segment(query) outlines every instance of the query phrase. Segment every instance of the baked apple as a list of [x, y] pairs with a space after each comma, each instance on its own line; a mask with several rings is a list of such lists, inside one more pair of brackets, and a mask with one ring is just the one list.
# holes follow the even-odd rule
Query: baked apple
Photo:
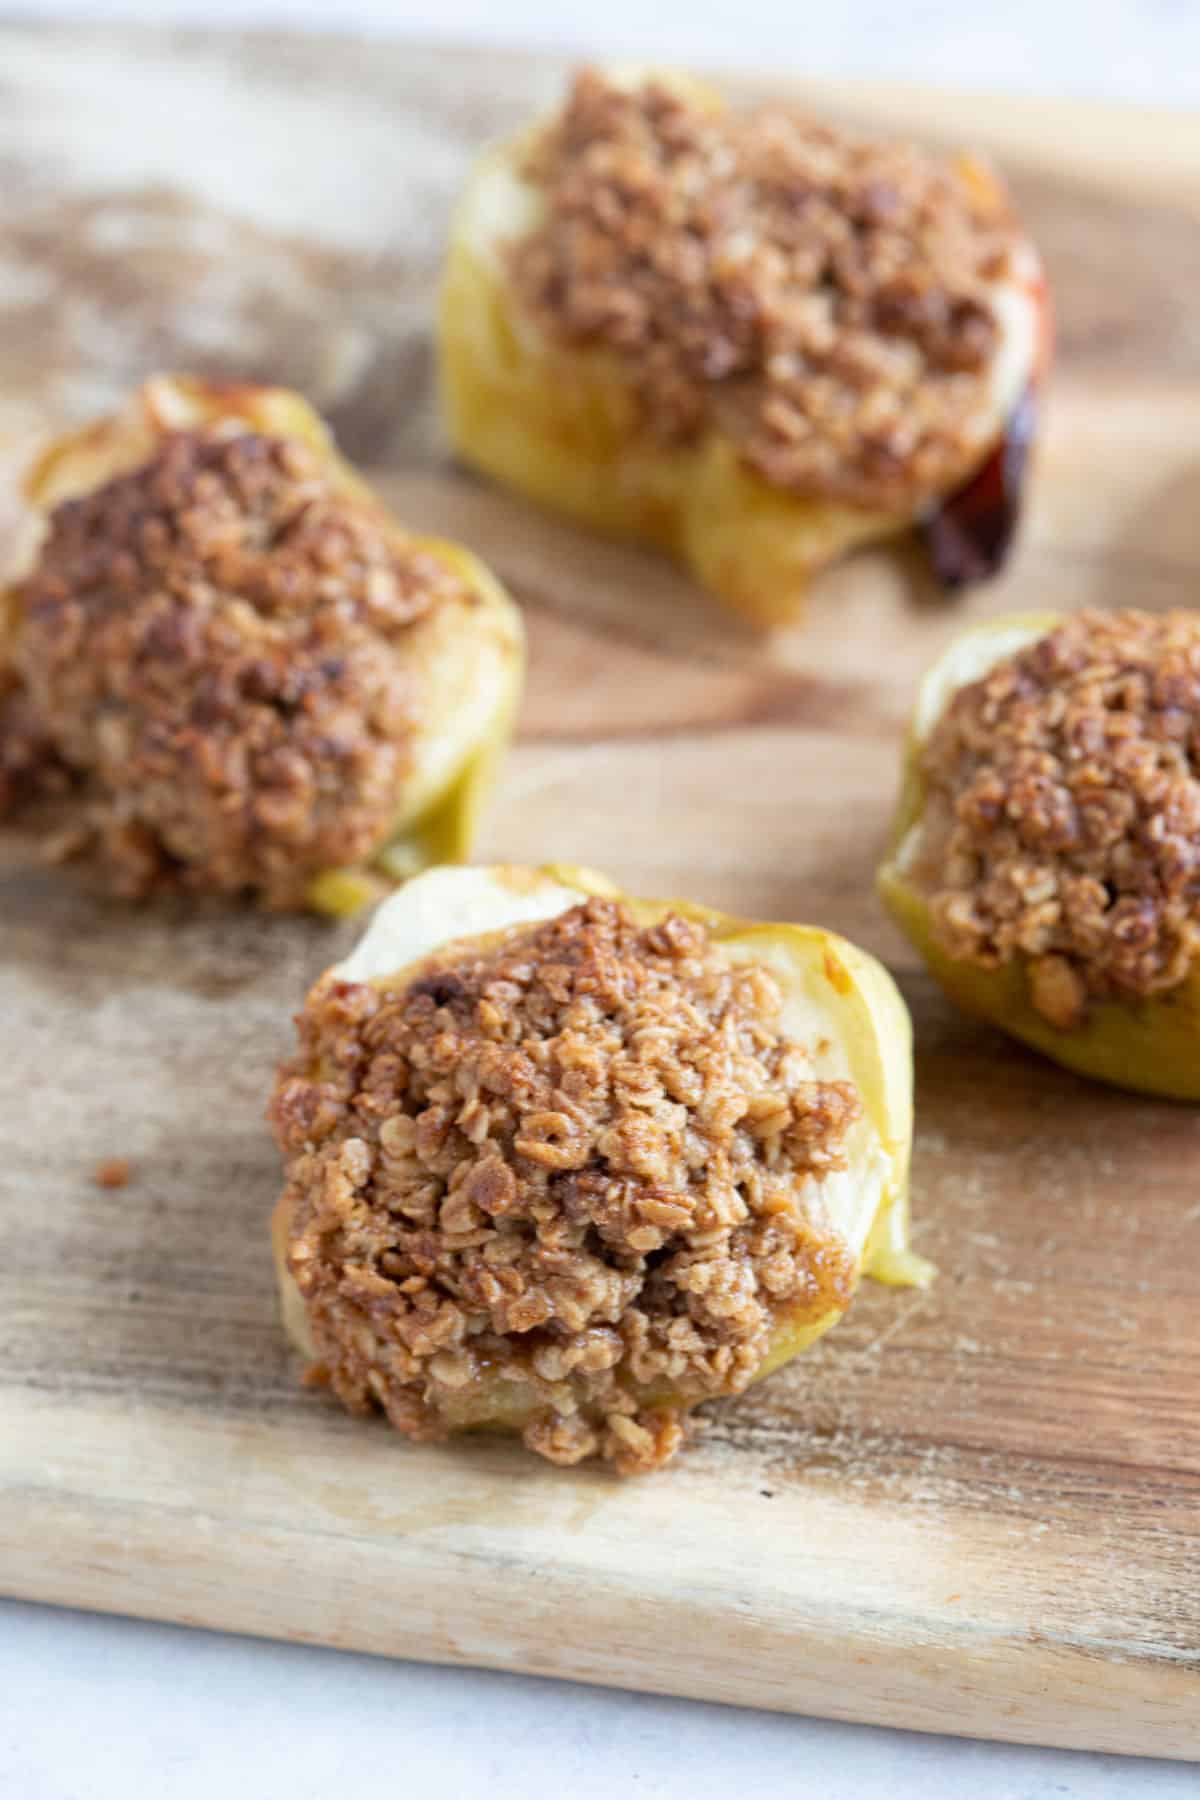
[[559, 112], [482, 156], [455, 218], [441, 299], [440, 358], [448, 431], [459, 455], [506, 485], [599, 531], [666, 549], [753, 624], [768, 628], [796, 618], [812, 573], [856, 546], [920, 529], [948, 587], [991, 574], [1008, 550], [1049, 342], [1049, 307], [1040, 262], [994, 173], [967, 155], [942, 163], [903, 145], [866, 141], [777, 106], [739, 115], [704, 86], [678, 75], [581, 73]]
[[952, 999], [1080, 1074], [1152, 1094], [1200, 1100], [1200, 613], [1122, 611], [1027, 615], [991, 620], [963, 636], [925, 678], [912, 727], [892, 851], [879, 877], [883, 900]]
[[88, 858], [111, 891], [134, 899], [167, 888], [256, 895], [269, 907], [350, 910], [426, 863], [463, 857], [517, 703], [524, 665], [520, 614], [489, 572], [463, 548], [403, 531], [336, 449], [323, 423], [295, 393], [167, 376], [148, 382], [121, 413], [54, 443], [35, 464], [26, 483], [35, 529], [3, 602], [7, 696], [0, 694], [0, 800], [18, 802], [38, 769], [54, 771], [70, 824], [53, 839], [60, 851]]
[[657, 1467], [679, 1447], [684, 1413], [702, 1400], [738, 1392], [795, 1356], [844, 1314], [863, 1270], [893, 1284], [924, 1283], [931, 1271], [908, 1247], [907, 1175], [912, 1126], [910, 1022], [885, 969], [841, 938], [812, 927], [744, 922], [687, 903], [634, 900], [587, 870], [494, 868], [429, 870], [381, 905], [358, 949], [317, 983], [298, 1018], [299, 1049], [278, 1076], [270, 1113], [287, 1166], [273, 1225], [284, 1320], [295, 1342], [352, 1413], [382, 1409], [399, 1430], [420, 1440], [483, 1427], [521, 1434], [527, 1447], [562, 1464], [599, 1454], [625, 1473]]

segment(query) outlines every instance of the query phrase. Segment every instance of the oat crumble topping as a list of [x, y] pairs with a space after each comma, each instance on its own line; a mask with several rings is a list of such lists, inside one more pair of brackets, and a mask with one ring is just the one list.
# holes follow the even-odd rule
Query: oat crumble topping
[[457, 588], [442, 564], [415, 549], [371, 503], [336, 491], [318, 455], [300, 443], [214, 428], [169, 433], [149, 463], [53, 510], [37, 567], [14, 592], [13, 670], [21, 686], [0, 729], [0, 805], [20, 800], [49, 749], [76, 782], [80, 816], [63, 849], [92, 853], [113, 891], [134, 898], [164, 887], [257, 892], [272, 906], [299, 906], [312, 873], [365, 860], [389, 835], [423, 699], [406, 657], [406, 639], [414, 624]]
[[1043, 1015], [1064, 1030], [1082, 1022], [1089, 996], [1146, 996], [1179, 985], [1200, 954], [1200, 614], [1181, 611], [1160, 614], [1081, 612], [956, 694], [931, 735], [921, 764], [928, 793], [920, 862], [930, 872], [932, 921], [938, 940], [952, 956], [994, 968], [1019, 955], [1029, 958], [1033, 1002]]
[[[600, 1454], [628, 1474], [664, 1463], [681, 1443], [680, 1407], [744, 1388], [761, 1366], [780, 1309], [818, 1315], [848, 1300], [855, 1273], [849, 1251], [806, 1200], [806, 1180], [845, 1166], [845, 1135], [862, 1110], [853, 1084], [813, 1080], [806, 1050], [779, 1032], [779, 986], [764, 968], [723, 963], [702, 927], [676, 916], [642, 929], [619, 903], [591, 899], [549, 922], [446, 948], [406, 983], [320, 983], [299, 1018], [300, 1052], [280, 1073], [270, 1113], [287, 1165], [291, 1271], [303, 1295], [322, 1363], [337, 1397], [354, 1413], [379, 1407], [412, 1438], [441, 1438], [454, 1422], [455, 1396], [498, 1371], [529, 1387], [526, 1446], [561, 1464]], [[653, 1406], [631, 1384], [656, 1386]]]
[[711, 424], [730, 435], [747, 463], [775, 486], [864, 508], [902, 509], [938, 495], [962, 478], [981, 448], [974, 434], [998, 331], [986, 289], [1008, 272], [1018, 230], [992, 177], [964, 163], [943, 166], [908, 146], [864, 141], [775, 106], [745, 116], [713, 110], [653, 79], [632, 92], [588, 70], [576, 79], [562, 114], [534, 143], [524, 171], [545, 196], [546, 216], [509, 254], [516, 289], [548, 334], [571, 347], [598, 346], [617, 354], [631, 370], [649, 426], [666, 441], [689, 441]]

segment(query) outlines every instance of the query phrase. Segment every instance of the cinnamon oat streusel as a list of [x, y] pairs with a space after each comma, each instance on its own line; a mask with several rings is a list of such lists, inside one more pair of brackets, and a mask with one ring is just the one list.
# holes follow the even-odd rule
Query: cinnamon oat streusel
[[444, 565], [413, 547], [370, 502], [341, 492], [312, 449], [249, 431], [209, 427], [167, 433], [148, 463], [54, 509], [38, 563], [16, 591], [13, 666], [24, 691], [0, 764], [0, 798], [17, 799], [39, 733], [78, 782], [82, 820], [77, 840], [95, 852], [115, 891], [134, 898], [164, 886], [259, 892], [273, 906], [300, 905], [313, 872], [367, 859], [389, 832], [424, 699], [403, 654], [411, 627], [458, 588]]
[[868, 142], [774, 106], [738, 117], [652, 78], [633, 90], [587, 71], [576, 79], [563, 113], [532, 145], [524, 172], [544, 196], [545, 216], [511, 251], [512, 278], [525, 304], [551, 337], [574, 347], [601, 347], [623, 360], [644, 400], [646, 423], [668, 441], [687, 441], [711, 423], [733, 439], [747, 463], [778, 488], [885, 512], [913, 508], [959, 482], [982, 447], [977, 435], [999, 331], [988, 290], [1009, 274], [1018, 232], [993, 178], [968, 164], [942, 165], [903, 145]]
[[417, 1439], [444, 1436], [470, 1384], [506, 1377], [530, 1394], [524, 1442], [548, 1459], [569, 1464], [598, 1453], [629, 1474], [664, 1463], [681, 1443], [680, 1408], [744, 1388], [763, 1364], [773, 1323], [784, 1313], [818, 1316], [847, 1301], [855, 1279], [853, 1258], [810, 1201], [813, 1180], [845, 1166], [845, 1138], [862, 1107], [852, 1082], [813, 1080], [807, 1051], [779, 1031], [780, 988], [764, 967], [722, 961], [704, 927], [673, 914], [646, 929], [619, 902], [591, 899], [546, 922], [447, 947], [407, 978], [359, 985], [327, 977], [299, 1015], [300, 1052], [278, 1079], [271, 1117], [288, 1166], [289, 1268], [304, 1300], [317, 1353], [341, 1402], [358, 1413], [379, 1405], [398, 1428]]
[[1077, 614], [955, 694], [929, 738], [920, 766], [927, 790], [920, 855], [936, 937], [950, 955], [993, 968], [1020, 956], [1030, 959], [1031, 995], [1039, 1013], [1064, 1030], [1082, 1021], [1089, 996], [1145, 996], [1176, 987], [1200, 956], [1200, 614], [1180, 611], [1157, 615], [1129, 611]]

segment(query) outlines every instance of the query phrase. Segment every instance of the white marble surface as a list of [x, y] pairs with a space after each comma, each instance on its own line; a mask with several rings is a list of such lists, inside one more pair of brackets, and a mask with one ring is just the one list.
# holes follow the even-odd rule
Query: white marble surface
[[[0, 1602], [0, 1795], [12, 1800], [127, 1800], [130, 1794], [185, 1800], [251, 1794], [261, 1800], [325, 1800], [361, 1785], [458, 1797], [484, 1782], [490, 1800], [538, 1794], [589, 1800], [625, 1795], [715, 1800], [739, 1791], [792, 1793], [811, 1782], [823, 1800], [899, 1800], [930, 1794], [957, 1800], [1184, 1800], [1200, 1791], [1200, 1773], [1177, 1765], [950, 1741], [493, 1675], [426, 1668]], [[1105, 94], [1180, 104], [1200, 99], [1200, 7], [1195, 0], [912, 0], [846, 0], [814, 6], [792, 1], [606, 0], [602, 8], [575, 9], [547, 0], [284, 0], [156, 0], [48, 0], [18, 9], [28, 16], [246, 22], [255, 19], [599, 50], [610, 49], [819, 73], [912, 78], [978, 87]]]
[[792, 1796], [808, 1790], [826, 1800], [1195, 1800], [1200, 1781], [1195, 1767], [939, 1739], [478, 1672], [453, 1671], [0, 1603], [0, 1792], [9, 1800], [242, 1800], [336, 1800], [343, 1794], [431, 1795], [441, 1800], [529, 1800], [727, 1800], [734, 1794]]

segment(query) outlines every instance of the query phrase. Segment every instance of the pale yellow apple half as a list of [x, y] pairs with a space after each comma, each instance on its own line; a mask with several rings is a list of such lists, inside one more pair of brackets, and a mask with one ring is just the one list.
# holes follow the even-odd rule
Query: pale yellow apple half
[[1070, 1029], [1057, 1029], [1032, 1005], [1028, 956], [1018, 955], [994, 970], [949, 956], [932, 929], [923, 867], [925, 791], [920, 762], [930, 735], [958, 690], [984, 677], [994, 666], [1051, 633], [1061, 616], [1049, 612], [1002, 616], [985, 622], [960, 637], [927, 674], [921, 686], [908, 738], [901, 791], [889, 855], [879, 873], [879, 891], [887, 910], [912, 942], [947, 995], [965, 1011], [1008, 1032], [1074, 1072], [1126, 1089], [1177, 1099], [1200, 1100], [1200, 968], [1194, 967], [1180, 986], [1147, 997], [1091, 1000], [1082, 1024]]
[[[314, 909], [338, 915], [351, 913], [421, 867], [462, 859], [469, 853], [483, 805], [511, 733], [523, 685], [525, 654], [522, 615], [498, 581], [479, 559], [455, 543], [405, 532], [406, 542], [440, 562], [461, 580], [465, 593], [440, 605], [412, 626], [405, 649], [427, 702], [391, 830], [370, 868], [331, 869], [315, 875], [308, 894]], [[337, 449], [323, 420], [301, 396], [288, 390], [247, 384], [216, 383], [181, 375], [165, 375], [146, 381], [122, 411], [51, 443], [39, 456], [25, 482], [31, 514], [12, 581], [30, 570], [52, 509], [146, 463], [167, 434], [209, 426], [301, 442], [318, 453], [340, 489], [384, 512], [371, 488]], [[0, 610], [0, 623], [9, 612], [9, 639], [21, 628], [10, 598]]]
[[[688, 902], [632, 899], [592, 870], [557, 866], [535, 869], [499, 867], [429, 870], [381, 905], [357, 950], [322, 979], [382, 983], [391, 988], [418, 977], [425, 963], [451, 945], [496, 942], [513, 928], [552, 918], [592, 895], [620, 899], [642, 926], [676, 912], [706, 925], [712, 946], [731, 962], [752, 962], [770, 969], [785, 994], [779, 1029], [813, 1050], [813, 1078], [854, 1081], [865, 1109], [847, 1139], [848, 1166], [823, 1178], [805, 1177], [804, 1202], [809, 1214], [848, 1249], [855, 1271], [892, 1285], [926, 1285], [933, 1267], [909, 1248], [908, 1174], [912, 1132], [912, 1057], [910, 1016], [889, 974], [874, 958], [834, 934], [814, 927], [742, 921]], [[452, 1427], [520, 1430], [543, 1400], [529, 1383], [493, 1373], [439, 1402]], [[274, 1209], [272, 1236], [283, 1321], [292, 1341], [306, 1357], [319, 1361], [302, 1296], [287, 1265], [291, 1220], [285, 1198]], [[780, 1307], [760, 1379], [794, 1357], [838, 1321], [846, 1307]], [[641, 1405], [662, 1406], [688, 1403], [660, 1387], [632, 1389]]]
[[[768, 629], [796, 619], [813, 573], [860, 545], [895, 537], [914, 526], [914, 514], [861, 509], [779, 490], [746, 466], [730, 438], [713, 428], [685, 447], [665, 446], [643, 429], [635, 379], [616, 355], [603, 350], [555, 345], [522, 307], [507, 273], [506, 248], [535, 227], [544, 201], [522, 171], [531, 142], [543, 126], [537, 125], [481, 156], [455, 213], [441, 293], [438, 332], [442, 402], [451, 443], [463, 460], [536, 502], [603, 534], [660, 548], [692, 571], [700, 582], [756, 627]], [[967, 479], [1001, 435], [1044, 353], [1048, 329], [1041, 267], [1031, 245], [1023, 245], [1017, 273], [993, 283], [990, 297], [1001, 339], [960, 479]], [[717, 95], [680, 75], [656, 76], [715, 109], [724, 105]], [[995, 187], [985, 167], [963, 158], [962, 169], [981, 187]], [[632, 85], [647, 78], [635, 71], [619, 78]]]

